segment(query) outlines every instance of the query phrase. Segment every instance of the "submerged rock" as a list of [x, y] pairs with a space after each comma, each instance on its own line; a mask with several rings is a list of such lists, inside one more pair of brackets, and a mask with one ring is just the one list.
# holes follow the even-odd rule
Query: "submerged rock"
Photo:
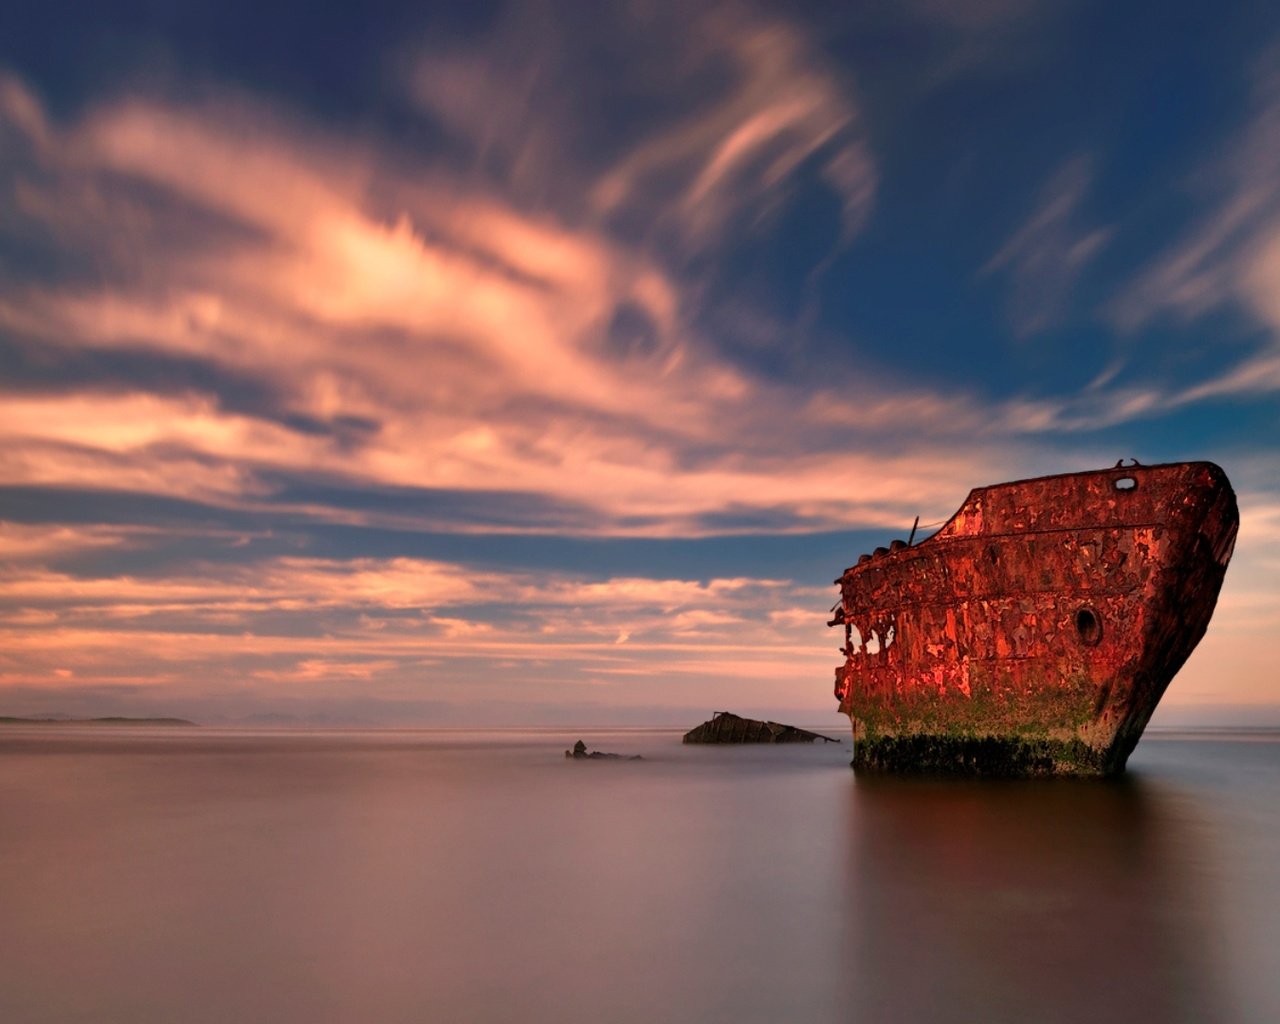
[[791, 726], [769, 721], [746, 719], [731, 712], [715, 712], [711, 719], [694, 728], [684, 735], [683, 742], [687, 744], [791, 743], [804, 742], [811, 743], [819, 739], [829, 742], [841, 742], [836, 739]]
[[565, 750], [565, 757], [569, 759], [614, 760], [642, 760], [642, 755], [626, 755], [596, 751], [589, 752], [584, 741], [578, 740], [572, 750]]

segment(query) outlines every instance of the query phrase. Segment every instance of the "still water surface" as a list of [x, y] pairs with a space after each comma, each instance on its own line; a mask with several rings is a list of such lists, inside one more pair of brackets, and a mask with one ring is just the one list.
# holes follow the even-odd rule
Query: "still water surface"
[[591, 748], [643, 754], [640, 762], [570, 762], [562, 756], [576, 732], [268, 732], [11, 726], [0, 731], [0, 1020], [8, 1022], [306, 1022], [1253, 1021], [1280, 1019], [1280, 734], [1148, 735], [1121, 782], [941, 782], [857, 779], [847, 767], [851, 746], [683, 748], [676, 731], [595, 731], [583, 734]]

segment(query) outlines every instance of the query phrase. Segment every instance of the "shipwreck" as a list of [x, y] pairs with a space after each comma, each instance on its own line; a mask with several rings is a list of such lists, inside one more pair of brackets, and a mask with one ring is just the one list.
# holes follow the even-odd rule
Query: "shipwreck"
[[1206, 632], [1233, 549], [1239, 520], [1235, 495], [1222, 469], [1206, 461], [1141, 467], [1136, 462], [1104, 470], [1043, 477], [975, 489], [944, 526], [920, 543], [899, 540], [862, 557], [836, 580], [841, 592], [829, 625], [844, 629], [843, 663], [835, 671], [835, 695], [853, 727], [855, 771], [984, 775], [1109, 775], [1121, 772], [1169, 683]]

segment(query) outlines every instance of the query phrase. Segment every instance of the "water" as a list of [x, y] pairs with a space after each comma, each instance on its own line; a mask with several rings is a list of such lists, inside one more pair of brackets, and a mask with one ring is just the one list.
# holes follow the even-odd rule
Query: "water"
[[671, 731], [586, 732], [590, 747], [645, 755], [642, 762], [569, 762], [561, 754], [578, 735], [549, 732], [268, 732], [50, 727], [0, 729], [0, 1021], [271, 1022], [1040, 1021], [1270, 1021], [1280, 1019], [1280, 734], [1147, 736], [1122, 782], [941, 782], [857, 779], [847, 768], [851, 747], [685, 748]]

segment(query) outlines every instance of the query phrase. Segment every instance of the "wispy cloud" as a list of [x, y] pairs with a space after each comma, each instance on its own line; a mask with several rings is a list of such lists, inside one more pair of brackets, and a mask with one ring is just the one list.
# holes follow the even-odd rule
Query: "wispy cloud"
[[[690, 10], [663, 4], [607, 5], [574, 21], [572, 32], [538, 3], [515, 3], [467, 45], [408, 42], [386, 70], [408, 132], [344, 132], [289, 105], [214, 85], [163, 93], [130, 87], [56, 107], [16, 76], [0, 77], [0, 202], [9, 268], [0, 283], [0, 342], [15, 371], [0, 382], [0, 477], [38, 521], [0, 523], [0, 686], [118, 693], [151, 685], [175, 694], [382, 695], [464, 701], [559, 699], [589, 687], [615, 701], [725, 702], [708, 694], [775, 695], [798, 675], [826, 680], [837, 656], [821, 618], [833, 595], [777, 573], [532, 572], [450, 557], [388, 557], [371, 537], [430, 535], [436, 553], [489, 534], [662, 539], [874, 528], [946, 517], [974, 484], [1099, 463], [1092, 434], [1219, 394], [1276, 388], [1280, 372], [1270, 350], [1206, 383], [1176, 386], [1105, 372], [1088, 388], [986, 394], [977, 385], [862, 372], [854, 323], [820, 381], [776, 375], [735, 355], [726, 331], [777, 339], [763, 318], [726, 315], [718, 272], [751, 245], [767, 248], [799, 197], [818, 198], [827, 218], [812, 251], [785, 253], [796, 282], [818, 277], [867, 235], [890, 172], [875, 151], [853, 69], [827, 55], [821, 34], [736, 1]], [[1192, 238], [1133, 291], [1134, 323], [1170, 307], [1192, 311], [1233, 296], [1276, 324], [1277, 230], [1267, 195], [1271, 106], [1261, 85], [1260, 116], [1233, 168], [1224, 235]], [[1071, 160], [1025, 205], [1026, 216], [984, 270], [1007, 284], [1014, 331], [1030, 336], [1070, 316], [1076, 287], [1110, 236], [1089, 217], [1093, 165]], [[950, 32], [960, 63], [1029, 17], [1022, 4], [1003, 1], [957, 12], [924, 2], [908, 13]], [[100, 501], [119, 519], [150, 509], [122, 526], [94, 522]], [[297, 534], [288, 545], [256, 544], [277, 529]]]
[[[608, 192], [607, 208], [637, 202], [654, 218], [694, 225], [693, 207], [717, 221], [768, 207], [810, 155], [834, 167], [868, 162], [855, 101], [801, 33], [779, 22], [732, 18], [718, 8], [688, 32], [679, 67], [729, 70], [705, 102], [649, 131], [605, 163], [577, 211], [529, 207], [511, 184], [470, 177], [387, 146], [353, 145], [285, 112], [239, 98], [186, 106], [129, 96], [100, 103], [69, 124], [54, 123], [20, 82], [6, 79], [5, 128], [18, 141], [14, 191], [28, 226], [67, 251], [95, 252], [96, 274], [14, 284], [0, 292], [0, 324], [24, 344], [69, 360], [96, 353], [210, 368], [167, 387], [123, 377], [85, 390], [48, 388], [10, 397], [0, 409], [1, 469], [10, 484], [120, 490], [341, 522], [474, 531], [474, 517], [291, 500], [281, 488], [302, 478], [349, 490], [376, 487], [494, 495], [486, 529], [667, 536], [878, 525], [947, 512], [974, 481], [1023, 471], [1034, 463], [1026, 438], [1123, 422], [1161, 409], [1160, 400], [1139, 389], [1045, 399], [983, 397], [869, 383], [856, 373], [813, 395], [736, 366], [703, 333], [702, 286], [655, 248], [589, 208]], [[1015, 318], [1031, 331], [1059, 306], [1101, 235], [1078, 224], [1089, 168], [1077, 161], [1046, 187], [1043, 206], [989, 264], [1014, 275]], [[418, 58], [420, 97], [447, 96], [459, 66]], [[845, 184], [851, 231], [871, 200], [874, 169]], [[708, 245], [717, 235], [709, 225], [692, 229]], [[976, 451], [960, 430], [988, 437]], [[894, 434], [891, 454], [875, 439]], [[636, 337], [619, 345], [621, 323]], [[549, 525], [548, 501], [562, 513]], [[138, 275], [136, 252], [150, 254]]]
[[1181, 392], [1177, 399], [1184, 402], [1225, 395], [1280, 391], [1280, 220], [1280, 74], [1275, 71], [1278, 47], [1273, 44], [1256, 63], [1252, 78], [1252, 106], [1244, 126], [1219, 154], [1197, 169], [1188, 188], [1196, 193], [1206, 211], [1179, 240], [1118, 296], [1109, 313], [1120, 328], [1133, 331], [1158, 317], [1172, 315], [1187, 321], [1229, 303], [1244, 308], [1271, 331], [1270, 343], [1242, 361], [1232, 361], [1219, 375]]
[[[746, 3], [716, 1], [693, 10], [656, 3], [603, 7], [574, 21], [572, 33], [543, 4], [512, 4], [496, 28], [470, 51], [426, 49], [413, 64], [411, 80], [416, 99], [470, 146], [481, 167], [539, 204], [560, 209], [574, 220], [601, 219], [689, 255], [719, 243], [727, 229], [767, 218], [797, 185], [797, 174], [808, 165], [840, 202], [846, 240], [864, 223], [874, 197], [878, 172], [865, 141], [852, 84], [796, 24], [765, 16]], [[580, 84], [593, 56], [608, 63], [607, 75], [593, 75], [592, 95], [583, 95]], [[639, 94], [667, 114], [657, 123], [632, 109]]]
[[[817, 439], [791, 411], [796, 398], [787, 387], [747, 374], [718, 356], [691, 325], [698, 294], [654, 256], [599, 227], [579, 227], [439, 174], [407, 175], [374, 151], [347, 152], [341, 142], [242, 101], [187, 108], [128, 98], [99, 106], [68, 127], [51, 124], [34, 97], [10, 80], [9, 127], [26, 138], [30, 165], [19, 173], [24, 213], [35, 225], [99, 253], [105, 285], [70, 280], [10, 287], [0, 298], [0, 324], [32, 345], [196, 361], [224, 373], [228, 388], [157, 393], [126, 381], [106, 390], [31, 393], [11, 398], [0, 411], [1, 463], [9, 483], [131, 491], [256, 508], [272, 497], [271, 474], [299, 474], [360, 485], [543, 495], [590, 512], [577, 529], [661, 535], [707, 533], [707, 518], [729, 510], [788, 529], [900, 520], [899, 499], [952, 502], [965, 474], [954, 453], [908, 453], [891, 461], [848, 453], [849, 433]], [[805, 57], [799, 39], [775, 27], [741, 37], [717, 20], [707, 36], [737, 55], [778, 53], [750, 75], [709, 124], [692, 131], [702, 163], [687, 183], [703, 207], [715, 193], [740, 204], [760, 204], [765, 181], [779, 185], [802, 148], [825, 146], [853, 116], [822, 76], [797, 78], [807, 115], [764, 120], [756, 140], [774, 168], [744, 183], [726, 141], [777, 88], [766, 85]], [[648, 343], [619, 351], [609, 336], [622, 310], [646, 327]], [[99, 243], [127, 228], [133, 246], [149, 250], [145, 280], [136, 278], [129, 257]], [[193, 245], [183, 233], [195, 215], [225, 226]], [[137, 217], [138, 186], [163, 189], [165, 198]], [[248, 404], [234, 382], [253, 379], [263, 396]], [[647, 175], [648, 156], [621, 175], [637, 183]], [[862, 479], [857, 491], [833, 492], [835, 479]], [[675, 142], [653, 143], [653, 161]]]
[[0, 521], [0, 565], [59, 555], [68, 556], [88, 550], [124, 546], [127, 532], [108, 527], [55, 524], [22, 524]]
[[1258, 63], [1253, 82], [1253, 106], [1243, 127], [1221, 152], [1197, 169], [1188, 187], [1201, 193], [1208, 211], [1190, 231], [1120, 296], [1113, 311], [1119, 325], [1131, 329], [1159, 313], [1173, 312], [1185, 317], [1196, 316], [1227, 300], [1256, 297], [1251, 269], [1261, 256], [1265, 273], [1265, 252], [1276, 232], [1280, 208], [1280, 194], [1276, 183], [1280, 173], [1280, 77], [1274, 71], [1274, 52], [1268, 52], [1267, 59]]
[[[207, 700], [224, 686], [256, 681], [284, 694], [321, 683], [353, 696], [369, 685], [474, 700], [484, 678], [512, 661], [525, 692], [639, 679], [679, 702], [678, 680], [715, 674], [724, 679], [769, 681], [784, 663], [826, 675], [825, 589], [805, 588], [784, 580], [749, 578], [682, 579], [624, 576], [595, 580], [567, 574], [487, 571], [454, 563], [416, 559], [325, 559], [285, 557], [239, 564], [201, 562], [149, 576], [52, 569], [38, 562], [10, 563], [0, 576], [5, 598], [0, 614], [0, 686], [64, 689], [71, 680], [76, 687], [162, 687], [179, 703]], [[50, 540], [65, 528], [48, 527]]]
[[1070, 306], [1072, 288], [1089, 262], [1106, 244], [1112, 231], [1106, 227], [1089, 227], [1082, 211], [1093, 175], [1089, 159], [1077, 156], [1061, 168], [1042, 188], [1035, 211], [980, 271], [983, 275], [1004, 271], [1011, 281], [1007, 315], [1015, 332], [1025, 338], [1055, 324]]
[[689, 36], [698, 63], [722, 62], [728, 68], [730, 87], [687, 117], [648, 138], [618, 161], [596, 186], [593, 195], [597, 207], [607, 212], [638, 203], [642, 210], [659, 201], [680, 232], [693, 246], [717, 237], [736, 217], [761, 217], [780, 201], [793, 174], [809, 159], [817, 160], [822, 179], [841, 201], [845, 238], [855, 234], [867, 217], [875, 194], [877, 171], [861, 132], [859, 112], [848, 88], [823, 61], [813, 45], [791, 26], [745, 17], [742, 10], [728, 5], [709, 9]]

